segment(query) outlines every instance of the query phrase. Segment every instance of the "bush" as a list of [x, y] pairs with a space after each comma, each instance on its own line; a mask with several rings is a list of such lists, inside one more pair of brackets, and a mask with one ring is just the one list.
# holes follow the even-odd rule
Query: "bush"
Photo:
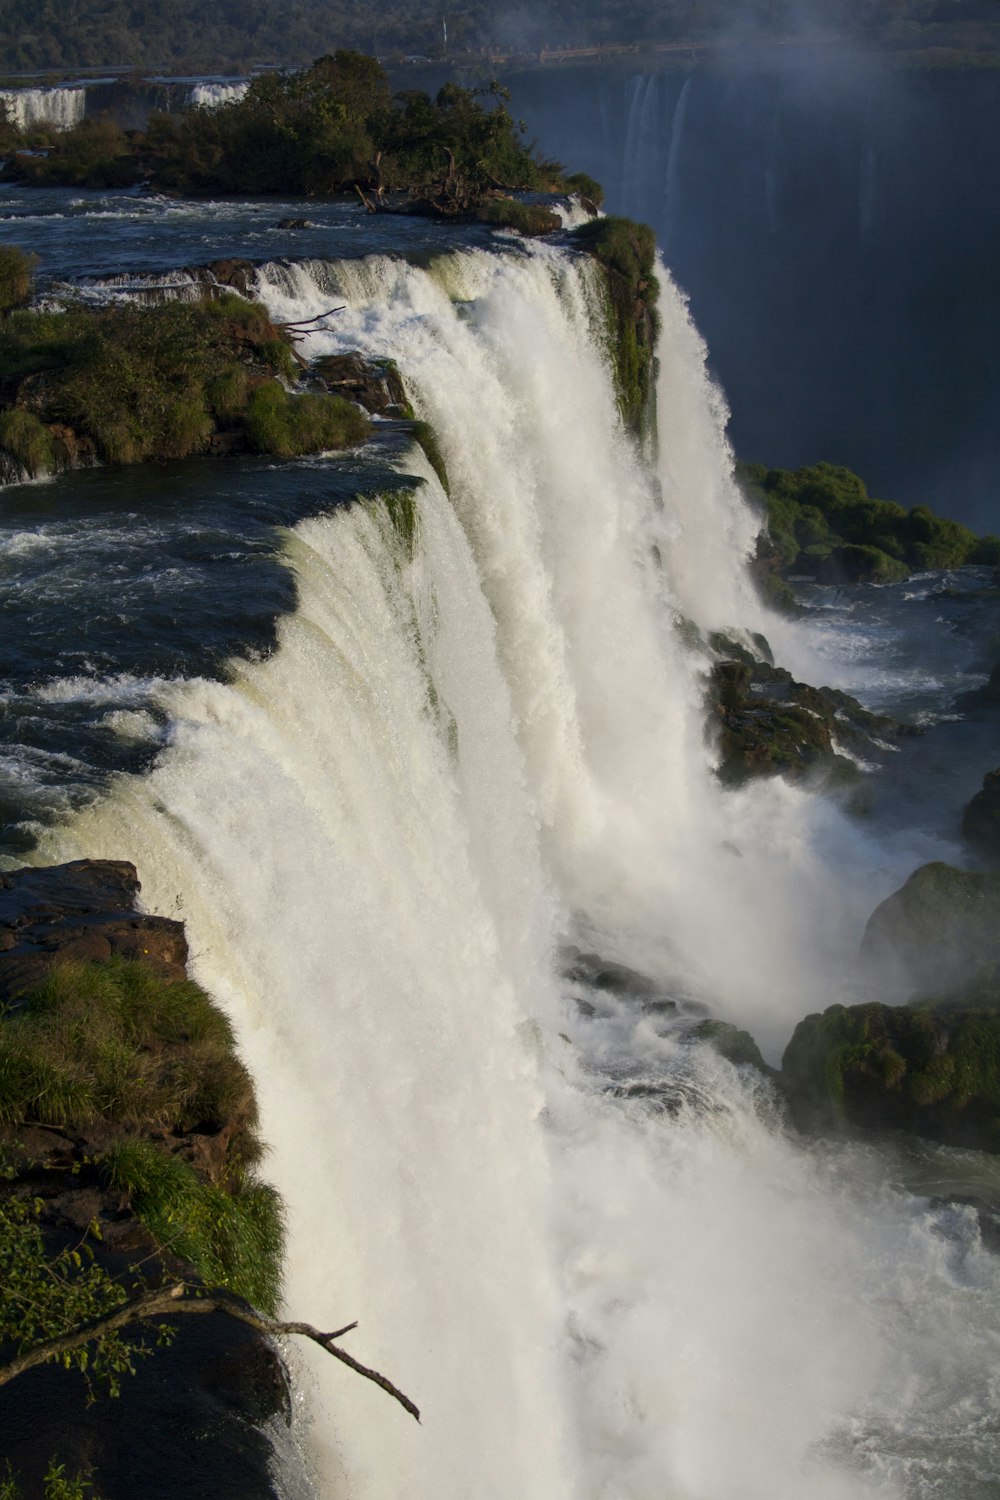
[[0, 313], [5, 313], [10, 309], [26, 302], [30, 294], [33, 270], [38, 258], [14, 246], [0, 244]]
[[52, 472], [56, 464], [56, 446], [50, 430], [30, 412], [17, 408], [0, 413], [0, 446], [33, 478]]
[[525, 203], [509, 198], [492, 198], [484, 201], [477, 213], [478, 220], [492, 226], [510, 228], [529, 236], [541, 236], [561, 229], [562, 222], [557, 214], [545, 205], [538, 203]]
[[346, 447], [362, 442], [370, 432], [370, 421], [356, 406], [336, 395], [306, 395], [291, 398], [277, 380], [263, 382], [253, 391], [248, 410], [248, 429], [251, 442], [258, 451], [280, 457], [294, 457], [302, 454]]
[[577, 173], [564, 177], [563, 184], [564, 189], [578, 196], [585, 205], [592, 205], [598, 212], [603, 206], [605, 196], [603, 186], [597, 181], [585, 173]]

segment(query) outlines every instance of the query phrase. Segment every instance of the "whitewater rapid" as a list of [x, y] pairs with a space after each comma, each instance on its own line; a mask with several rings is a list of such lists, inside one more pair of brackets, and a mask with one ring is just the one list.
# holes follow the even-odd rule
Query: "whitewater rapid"
[[[700, 1005], [752, 1029], [774, 1058], [798, 1017], [840, 995], [864, 916], [920, 858], [915, 847], [882, 848], [828, 802], [777, 781], [724, 795], [715, 783], [702, 703], [706, 662], [684, 627], [782, 630], [752, 599], [743, 565], [755, 530], [733, 483], [721, 405], [681, 298], [665, 283], [656, 462], [649, 463], [619, 424], [606, 360], [599, 283], [587, 259], [547, 249], [454, 253], [423, 269], [387, 258], [264, 267], [259, 288], [274, 316], [293, 321], [345, 304], [304, 347], [310, 355], [353, 347], [397, 360], [418, 414], [435, 425], [450, 493], [416, 450], [403, 466], [420, 481], [412, 536], [396, 502], [367, 501], [300, 523], [283, 538], [299, 597], [267, 660], [233, 663], [229, 682], [164, 685], [170, 744], [150, 776], [120, 778], [109, 797], [45, 839], [40, 857], [112, 856], [136, 861], [148, 908], [185, 918], [195, 974], [232, 1013], [260, 1094], [269, 1173], [289, 1203], [288, 1312], [327, 1327], [359, 1319], [351, 1350], [395, 1380], [423, 1409], [421, 1426], [319, 1354], [300, 1354], [303, 1436], [321, 1497], [432, 1500], [893, 1500], [944, 1493], [918, 1446], [930, 1429], [973, 1477], [958, 1493], [971, 1500], [990, 1460], [999, 1279], [973, 1215], [900, 1190], [892, 1162], [862, 1148], [806, 1148], [785, 1133], [770, 1086], [690, 1041]], [[653, 1009], [563, 976], [565, 943], [641, 969], [674, 1003]]]

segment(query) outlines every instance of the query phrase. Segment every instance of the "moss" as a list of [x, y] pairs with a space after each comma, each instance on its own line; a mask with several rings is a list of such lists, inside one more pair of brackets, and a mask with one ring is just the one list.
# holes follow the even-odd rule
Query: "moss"
[[437, 435], [431, 423], [421, 420], [413, 420], [411, 424], [413, 435], [438, 478], [446, 494], [450, 494], [450, 484], [446, 464], [438, 442]]
[[417, 529], [417, 501], [415, 492], [411, 490], [388, 491], [381, 499], [394, 530], [402, 543], [408, 557], [412, 559]]
[[31, 477], [38, 477], [54, 471], [57, 460], [55, 442], [49, 429], [33, 414], [25, 410], [17, 408], [0, 413], [0, 445]]
[[510, 198], [488, 198], [480, 205], [476, 212], [477, 220], [495, 227], [513, 229], [527, 236], [538, 237], [557, 231], [562, 227], [562, 221], [552, 209], [541, 203], [526, 203]]
[[751, 1066], [766, 1074], [771, 1072], [764, 1060], [755, 1041], [749, 1032], [739, 1029], [730, 1023], [712, 1019], [707, 1019], [694, 1026], [688, 1034], [692, 1039], [708, 1044], [728, 1061], [738, 1066]]
[[658, 322], [655, 307], [660, 288], [655, 274], [656, 242], [649, 226], [621, 218], [607, 217], [590, 221], [572, 232], [572, 241], [595, 258], [604, 271], [609, 324], [608, 345], [622, 418], [637, 437], [645, 436], [650, 419], [654, 379], [654, 356]]

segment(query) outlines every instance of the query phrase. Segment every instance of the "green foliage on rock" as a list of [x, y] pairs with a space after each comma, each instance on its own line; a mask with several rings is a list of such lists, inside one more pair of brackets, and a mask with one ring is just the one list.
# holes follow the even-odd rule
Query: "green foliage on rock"
[[[39, 1220], [40, 1202], [0, 1196], [0, 1342], [18, 1354], [114, 1311], [127, 1300], [127, 1288], [95, 1261], [93, 1247], [87, 1238], [53, 1253], [48, 1250]], [[135, 1341], [113, 1332], [95, 1343], [69, 1351], [61, 1358], [66, 1367], [77, 1369], [117, 1393], [123, 1376], [133, 1371], [135, 1358], [144, 1351]]]
[[598, 211], [603, 207], [605, 195], [602, 184], [586, 173], [578, 172], [566, 176], [563, 180], [565, 189], [574, 194], [578, 195], [585, 205], [589, 205]]
[[247, 419], [250, 442], [258, 451], [285, 458], [354, 445], [364, 440], [370, 432], [370, 421], [357, 407], [340, 397], [328, 394], [307, 394], [291, 397], [277, 380], [270, 380], [256, 387], [249, 401]]
[[970, 980], [982, 968], [1000, 961], [1000, 874], [958, 869], [939, 861], [919, 867], [901, 888], [879, 906], [868, 921], [861, 948], [862, 961], [878, 975], [887, 975], [911, 989], [926, 990], [954, 986]]
[[431, 423], [418, 419], [413, 419], [411, 425], [413, 435], [438, 478], [446, 494], [450, 494], [450, 483], [446, 465], [434, 427]]
[[987, 975], [964, 991], [896, 1008], [876, 1002], [848, 1007], [836, 1005], [799, 1023], [783, 1057], [781, 1077], [799, 1120], [814, 1128], [856, 1127], [906, 1130], [954, 1144], [1000, 1151], [1000, 988], [994, 975]]
[[321, 395], [289, 395], [280, 385], [300, 372], [289, 343], [262, 307], [227, 292], [195, 302], [170, 301], [151, 307], [124, 304], [98, 310], [74, 305], [60, 311], [23, 309], [8, 314], [0, 357], [0, 373], [16, 376], [16, 405], [0, 416], [0, 446], [33, 475], [56, 468], [66, 435], [106, 462], [127, 464], [154, 459], [178, 459], [206, 451], [216, 430], [248, 428], [252, 447], [283, 457], [351, 445], [361, 441], [369, 431], [368, 419], [343, 398]]
[[1000, 552], [1000, 538], [978, 536], [961, 523], [934, 514], [925, 506], [910, 508], [870, 497], [862, 479], [842, 466], [820, 463], [792, 471], [769, 469], [762, 465], [740, 465], [740, 474], [747, 492], [761, 504], [767, 525], [759, 550], [763, 561], [780, 572], [793, 572], [824, 583], [891, 582], [904, 580], [914, 570], [954, 568], [969, 564], [992, 565]]
[[284, 1225], [282, 1203], [276, 1191], [247, 1172], [228, 1191], [201, 1179], [185, 1160], [162, 1149], [152, 1141], [138, 1137], [119, 1142], [108, 1154], [103, 1164], [110, 1184], [125, 1194], [131, 1207], [162, 1248], [191, 1267], [207, 1286], [226, 1288], [269, 1315], [276, 1314], [281, 1292]]
[[562, 222], [554, 211], [542, 203], [526, 203], [510, 198], [487, 198], [478, 210], [478, 218], [482, 222], [498, 228], [509, 228], [531, 237], [543, 236], [561, 228]]
[[0, 245], [0, 313], [4, 313], [26, 302], [30, 293], [33, 270], [37, 258], [13, 245]]
[[625, 423], [636, 436], [642, 436], [647, 428], [653, 393], [655, 344], [660, 322], [655, 309], [660, 287], [655, 274], [656, 240], [651, 227], [613, 216], [592, 220], [572, 231], [571, 241], [591, 255], [604, 270], [609, 320], [608, 349], [614, 368], [619, 406]]
[[67, 963], [53, 969], [46, 981], [20, 998], [15, 1008], [0, 1014], [0, 1124], [13, 1125], [34, 1122], [56, 1127], [91, 1125], [99, 1121], [132, 1127], [187, 1129], [236, 1121], [249, 1132], [257, 1122], [251, 1078], [235, 1052], [233, 1033], [227, 1018], [192, 980], [165, 981], [140, 962], [114, 959], [102, 964]]

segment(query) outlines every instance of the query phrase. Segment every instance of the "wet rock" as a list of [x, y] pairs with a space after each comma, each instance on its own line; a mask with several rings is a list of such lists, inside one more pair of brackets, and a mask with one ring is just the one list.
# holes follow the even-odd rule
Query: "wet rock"
[[134, 907], [140, 888], [135, 868], [126, 862], [82, 860], [43, 869], [27, 867], [0, 874], [0, 1002], [10, 1002], [40, 982], [55, 963], [70, 961], [105, 961], [113, 956], [142, 960], [166, 980], [186, 977], [187, 945], [182, 923], [137, 912]]
[[986, 774], [981, 790], [974, 795], [964, 810], [961, 827], [963, 837], [977, 853], [992, 863], [1000, 861], [1000, 768]]
[[752, 1035], [730, 1023], [715, 1019], [704, 1019], [686, 1033], [685, 1039], [709, 1045], [728, 1061], [738, 1066], [749, 1065], [767, 1076], [775, 1076], [775, 1071], [765, 1061]]
[[280, 230], [300, 230], [315, 227], [309, 219], [302, 217], [287, 217], [277, 221], [274, 227]]
[[404, 386], [396, 365], [390, 360], [371, 361], [356, 352], [321, 357], [312, 367], [313, 373], [318, 376], [327, 390], [355, 401], [371, 414], [387, 416], [401, 416], [408, 410]]
[[987, 966], [1000, 961], [1000, 874], [960, 870], [939, 861], [919, 867], [901, 888], [879, 905], [867, 923], [860, 951], [862, 966], [878, 979], [903, 989], [927, 992], [954, 988], [972, 978]]
[[794, 1118], [806, 1129], [904, 1130], [942, 1143], [1000, 1152], [1000, 985], [990, 976], [964, 991], [912, 1005], [894, 1007], [876, 1002], [848, 1007], [836, 1005], [799, 1022], [782, 1060], [780, 1081], [789, 1098]]

